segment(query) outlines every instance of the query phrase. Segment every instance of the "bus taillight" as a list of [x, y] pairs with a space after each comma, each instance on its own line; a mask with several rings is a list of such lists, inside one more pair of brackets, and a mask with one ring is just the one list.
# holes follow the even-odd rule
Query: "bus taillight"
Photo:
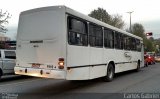
[[58, 68], [60, 69], [64, 69], [64, 58], [59, 58], [58, 66], [59, 64]]

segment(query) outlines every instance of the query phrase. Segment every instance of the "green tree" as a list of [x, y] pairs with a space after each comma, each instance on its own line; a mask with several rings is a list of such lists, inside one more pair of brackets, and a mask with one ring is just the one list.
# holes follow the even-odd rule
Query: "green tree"
[[143, 38], [144, 45], [145, 47], [145, 51], [155, 51], [154, 42], [153, 43], [154, 38], [148, 39], [147, 38], [145, 34], [145, 30], [142, 24], [136, 23], [134, 24], [133, 24], [131, 28], [132, 30], [132, 32], [133, 34]]
[[155, 51], [156, 53], [160, 53], [160, 38], [158, 39], [156, 39], [154, 40], [156, 48]]
[[155, 51], [155, 47], [153, 42], [150, 40], [146, 38], [143, 38], [144, 46], [146, 47], [145, 51], [150, 52]]
[[131, 26], [131, 31], [133, 34], [138, 36], [144, 38], [146, 37], [144, 33], [145, 31], [145, 30], [142, 24], [136, 23]]
[[155, 41], [153, 37], [150, 37], [149, 40], [151, 40], [153, 43]]
[[107, 11], [106, 10], [102, 8], [98, 8], [98, 9], [91, 11], [91, 14], [90, 12], [89, 16], [99, 20], [106, 23], [121, 29], [124, 27], [124, 21], [122, 20], [122, 16], [118, 15], [119, 14], [113, 15], [109, 15]]
[[123, 28], [125, 24], [123, 20], [122, 21], [122, 16], [117, 14], [113, 15], [111, 17], [110, 25], [114, 26], [118, 28], [123, 29]]
[[5, 33], [6, 33], [7, 29], [5, 25], [9, 23], [8, 20], [11, 16], [7, 11], [3, 12], [4, 11], [0, 10], [0, 32]]

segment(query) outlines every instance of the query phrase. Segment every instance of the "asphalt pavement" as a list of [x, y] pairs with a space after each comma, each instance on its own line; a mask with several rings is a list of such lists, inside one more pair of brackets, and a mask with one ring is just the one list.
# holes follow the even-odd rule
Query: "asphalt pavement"
[[[100, 78], [98, 79], [82, 81], [75, 82], [63, 80], [49, 79], [30, 77], [23, 76], [19, 76], [3, 77], [0, 81], [0, 89], [1, 97], [4, 99], [34, 99], [36, 98], [39, 99], [83, 99], [81, 98], [88, 99], [139, 99], [152, 99], [160, 99], [160, 63], [158, 63], [154, 65], [149, 65], [149, 67], [142, 68], [139, 72], [132, 71], [116, 74], [114, 80], [111, 82], [103, 82]], [[6, 97], [10, 97], [11, 98], [6, 98]]]

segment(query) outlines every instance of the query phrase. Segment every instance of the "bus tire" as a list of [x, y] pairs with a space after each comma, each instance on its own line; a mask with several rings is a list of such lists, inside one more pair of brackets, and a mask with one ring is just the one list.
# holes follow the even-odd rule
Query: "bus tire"
[[0, 80], [3, 74], [2, 70], [0, 68]]
[[109, 64], [107, 69], [107, 73], [106, 76], [103, 77], [103, 81], [108, 82], [112, 81], [114, 76], [115, 70], [113, 65], [111, 64]]
[[138, 61], [137, 64], [136, 72], [140, 71], [140, 61]]
[[148, 62], [144, 65], [146, 65], [147, 68], [148, 66]]

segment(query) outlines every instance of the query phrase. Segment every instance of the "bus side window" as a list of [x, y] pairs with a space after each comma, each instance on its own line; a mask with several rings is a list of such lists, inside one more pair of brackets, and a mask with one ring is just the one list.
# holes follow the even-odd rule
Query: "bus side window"
[[114, 32], [112, 30], [105, 28], [104, 31], [104, 46], [108, 48], [114, 48]]
[[136, 51], [136, 39], [134, 38], [132, 38], [132, 41], [131, 50]]
[[136, 39], [136, 44], [137, 46], [136, 47], [137, 51], [141, 52], [141, 45], [140, 40]]
[[119, 32], [115, 32], [115, 40], [114, 38], [115, 42], [115, 48], [120, 49], [121, 49], [121, 34]]
[[124, 35], [122, 34], [120, 34], [120, 49], [123, 49], [124, 47]]
[[128, 36], [124, 35], [124, 48], [126, 51], [127, 47], [127, 43], [126, 45], [127, 41], [127, 37]]
[[130, 50], [130, 37], [126, 35], [124, 35], [124, 49], [126, 50]]
[[91, 47], [103, 47], [103, 34], [102, 27], [91, 23], [89, 25], [89, 43]]
[[70, 17], [68, 17], [68, 41], [70, 45], [73, 45], [86, 46], [88, 45], [88, 33], [87, 30], [88, 32], [87, 27], [87, 22], [86, 22], [82, 20]]
[[104, 29], [104, 47], [109, 47], [109, 36], [108, 38], [109, 34], [109, 30], [108, 29]]

